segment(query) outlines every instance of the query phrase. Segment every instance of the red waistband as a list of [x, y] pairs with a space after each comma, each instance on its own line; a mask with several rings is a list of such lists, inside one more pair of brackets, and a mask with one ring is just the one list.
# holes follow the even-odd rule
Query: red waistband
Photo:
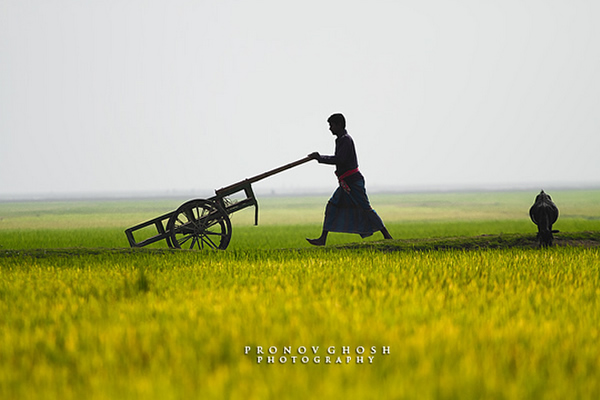
[[359, 172], [359, 170], [360, 169], [356, 168], [351, 170], [345, 172], [345, 173], [338, 177], [338, 181], [339, 179], [340, 181], [354, 174]]

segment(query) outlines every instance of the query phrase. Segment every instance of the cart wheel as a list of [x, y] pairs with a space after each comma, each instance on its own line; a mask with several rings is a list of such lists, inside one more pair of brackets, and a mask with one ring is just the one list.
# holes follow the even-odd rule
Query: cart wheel
[[183, 204], [173, 213], [168, 222], [167, 229], [170, 235], [170, 245], [174, 248], [204, 249], [205, 247], [223, 250], [227, 248], [231, 238], [231, 223], [227, 213], [217, 204], [211, 200], [195, 199], [187, 202]]

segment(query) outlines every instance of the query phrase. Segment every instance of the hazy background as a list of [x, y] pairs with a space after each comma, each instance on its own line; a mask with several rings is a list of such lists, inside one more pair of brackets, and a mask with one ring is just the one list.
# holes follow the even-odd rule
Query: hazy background
[[[0, 0], [0, 198], [32, 198], [88, 195], [211, 194], [213, 190], [295, 160], [313, 151], [331, 154], [335, 145], [325, 120], [333, 112], [343, 112], [358, 149], [359, 162], [370, 191], [524, 188], [600, 186], [600, 2], [594, 0], [474, 1], [156, 1]], [[312, 162], [253, 185], [258, 193], [331, 192], [336, 184], [332, 168]]]

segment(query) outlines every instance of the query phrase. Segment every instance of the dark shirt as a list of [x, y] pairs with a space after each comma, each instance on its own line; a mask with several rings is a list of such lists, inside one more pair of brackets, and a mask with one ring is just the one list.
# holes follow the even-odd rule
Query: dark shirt
[[332, 156], [321, 155], [317, 161], [320, 163], [336, 165], [336, 170], [335, 172], [338, 177], [348, 171], [358, 168], [358, 162], [355, 148], [353, 140], [346, 132], [344, 135], [338, 137], [335, 142], [335, 154]]

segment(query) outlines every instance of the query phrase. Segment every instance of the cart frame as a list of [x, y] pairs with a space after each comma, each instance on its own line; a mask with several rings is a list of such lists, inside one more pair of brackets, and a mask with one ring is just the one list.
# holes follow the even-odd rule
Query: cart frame
[[[252, 188], [252, 184], [271, 176], [315, 159], [308, 156], [304, 158], [219, 189], [215, 190], [215, 196], [205, 199], [195, 199], [185, 202], [177, 209], [124, 230], [131, 248], [143, 247], [164, 240], [165, 240], [170, 248], [181, 248], [185, 247], [202, 249], [206, 247], [225, 250], [230, 242], [232, 231], [229, 215], [246, 208], [255, 206], [254, 224], [258, 226], [259, 204]], [[152, 226], [157, 230], [155, 235], [138, 242], [133, 233]], [[246, 197], [237, 201], [230, 201], [227, 197], [243, 191]]]

